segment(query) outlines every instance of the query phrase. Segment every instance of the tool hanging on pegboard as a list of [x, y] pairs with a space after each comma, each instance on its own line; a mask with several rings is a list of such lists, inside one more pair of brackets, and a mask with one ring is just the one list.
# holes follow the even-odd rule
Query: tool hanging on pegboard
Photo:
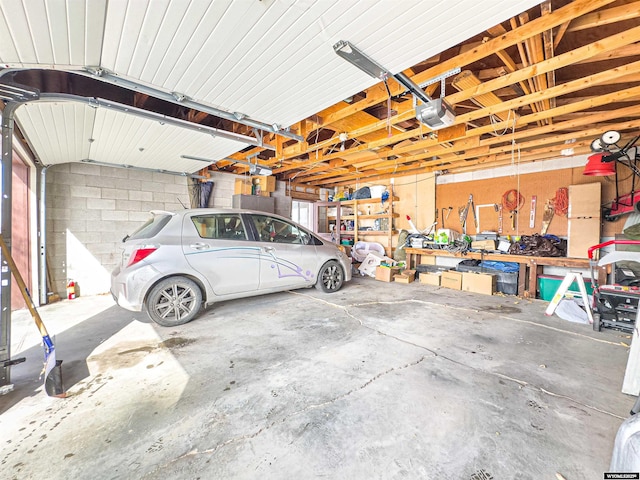
[[[450, 206], [446, 208], [444, 206], [441, 210], [441, 217], [442, 229], [446, 228], [445, 225], [445, 220], [447, 220], [453, 209], [454, 208]], [[446, 214], [445, 216], [445, 212], [446, 210]], [[436, 213], [437, 215], [437, 210]]]
[[503, 208], [502, 204], [498, 204], [498, 234], [502, 234], [503, 230]]
[[502, 204], [504, 208], [510, 212], [511, 222], [511, 226], [512, 230], [517, 231], [517, 224], [516, 224], [519, 211], [524, 204], [525, 199], [515, 188], [504, 193], [502, 199]]
[[477, 220], [476, 223], [476, 234], [480, 234], [480, 209], [483, 208], [488, 207], [493, 208], [496, 213], [499, 211], [499, 205], [497, 204], [484, 204], [480, 205], [476, 205], [475, 208], [475, 216]]
[[462, 228], [464, 234], [467, 234], [467, 220], [469, 211], [470, 209], [472, 213], [474, 218], [474, 225], [477, 229], [478, 224], [478, 220], [475, 211], [475, 207], [473, 198], [473, 194], [470, 194], [467, 204], [464, 206], [459, 208], [460, 221]]
[[546, 201], [545, 208], [543, 214], [542, 227], [541, 231], [541, 235], [546, 235], [549, 226], [553, 218], [555, 210], [554, 202], [553, 198]]
[[536, 195], [533, 195], [531, 199], [530, 217], [529, 226], [530, 228], [534, 228], [535, 224], [536, 209], [537, 197]]

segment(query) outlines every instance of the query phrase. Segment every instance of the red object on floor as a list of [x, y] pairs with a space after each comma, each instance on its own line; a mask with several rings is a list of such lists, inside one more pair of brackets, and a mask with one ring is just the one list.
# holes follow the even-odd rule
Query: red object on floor
[[67, 296], [69, 300], [77, 298], [76, 297], [75, 282], [72, 280], [68, 282], [67, 289]]

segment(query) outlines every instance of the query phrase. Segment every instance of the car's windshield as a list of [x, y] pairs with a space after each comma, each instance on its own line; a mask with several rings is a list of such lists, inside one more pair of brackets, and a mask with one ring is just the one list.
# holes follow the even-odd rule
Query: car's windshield
[[130, 235], [124, 238], [123, 241], [129, 240], [144, 239], [152, 238], [160, 232], [169, 221], [172, 215], [160, 214], [156, 214]]

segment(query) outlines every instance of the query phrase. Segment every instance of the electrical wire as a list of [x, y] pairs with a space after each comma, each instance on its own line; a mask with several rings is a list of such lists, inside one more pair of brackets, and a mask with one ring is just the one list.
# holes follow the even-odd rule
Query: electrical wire
[[505, 121], [506, 125], [501, 134], [496, 131], [495, 125], [501, 121], [494, 113], [489, 116], [491, 124], [493, 128], [494, 134], [496, 136], [504, 136], [511, 127], [513, 133], [515, 130], [515, 122], [516, 124], [515, 112], [514, 114], [513, 125], [509, 125], [511, 117], [512, 110], [510, 108], [508, 112], [508, 117]]
[[524, 204], [524, 198], [517, 189], [512, 189], [504, 193], [502, 197], [502, 204], [505, 209], [509, 211], [519, 210]]
[[553, 199], [555, 215], [561, 216], [565, 216], [568, 211], [568, 189], [565, 187], [561, 187], [556, 191], [556, 195]]

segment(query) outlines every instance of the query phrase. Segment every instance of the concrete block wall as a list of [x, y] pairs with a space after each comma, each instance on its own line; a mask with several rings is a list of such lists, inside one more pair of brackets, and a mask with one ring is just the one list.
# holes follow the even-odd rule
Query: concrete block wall
[[184, 209], [181, 203], [189, 206], [189, 181], [186, 177], [128, 169], [115, 168], [79, 163], [50, 166], [46, 173], [47, 252], [49, 268], [54, 284], [52, 290], [62, 296], [66, 296], [66, 284], [70, 278], [78, 283], [81, 295], [108, 293], [110, 286], [110, 273], [120, 261], [122, 250], [122, 237], [131, 233], [150, 217], [149, 211], [155, 209], [172, 211]]
[[212, 195], [210, 199], [209, 206], [219, 208], [232, 208], [232, 197], [234, 193], [235, 185], [235, 180], [241, 178], [243, 176], [218, 172], [212, 172], [210, 175], [210, 179], [214, 184]]
[[[218, 172], [212, 172], [210, 178], [214, 185], [212, 195], [209, 204], [210, 207], [224, 208], [231, 208], [233, 195], [235, 191], [235, 180], [244, 178], [244, 176]], [[286, 183], [282, 181], [276, 181], [276, 191], [271, 194], [275, 199], [275, 213], [287, 218], [291, 218], [291, 197], [287, 196], [286, 189]]]

